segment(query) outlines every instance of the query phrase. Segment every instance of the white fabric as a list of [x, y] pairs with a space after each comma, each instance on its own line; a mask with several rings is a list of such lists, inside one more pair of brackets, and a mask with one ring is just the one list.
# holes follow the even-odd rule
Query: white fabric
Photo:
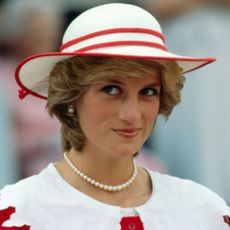
[[[8, 185], [1, 191], [0, 210], [4, 209], [10, 206], [16, 207], [16, 213], [12, 215], [10, 220], [5, 222], [2, 226], [21, 226], [25, 224], [30, 225], [32, 230], [54, 230], [73, 229], [116, 230], [120, 229], [121, 211], [120, 207], [106, 204], [96, 200], [82, 193], [71, 186], [61, 177], [53, 164], [51, 164], [39, 174], [23, 180], [14, 185]], [[185, 180], [151, 171], [147, 171], [150, 173], [154, 189], [152, 194], [148, 201], [144, 204], [135, 208], [141, 219], [144, 224], [144, 230], [225, 230], [229, 230], [229, 226], [223, 221], [223, 215], [230, 215], [230, 209], [220, 197], [206, 188], [191, 181]]]
[[[161, 27], [156, 19], [150, 13], [143, 9], [134, 5], [118, 3], [114, 3], [110, 4], [106, 4], [94, 7], [84, 12], [72, 21], [66, 30], [64, 34], [62, 44], [63, 44], [77, 38], [100, 31], [117, 28], [142, 28], [154, 30], [160, 33], [162, 33]], [[102, 36], [98, 39], [93, 38], [88, 40], [85, 44], [86, 46], [93, 45], [104, 42], [116, 41], [120, 37], [118, 33], [118, 35]], [[151, 40], [148, 36], [142, 35], [141, 40], [144, 41], [160, 42], [163, 46], [163, 42], [154, 36], [150, 36]], [[77, 49], [72, 48], [68, 49], [68, 48], [63, 51], [68, 52], [72, 52]], [[131, 39], [129, 40], [134, 40], [133, 36], [128, 34], [126, 34], [130, 36], [126, 37]], [[137, 36], [135, 40], [139, 39], [139, 35]], [[134, 20], [134, 18], [138, 18], [138, 20]], [[132, 38], [128, 37], [131, 36]], [[123, 38], [124, 41], [124, 35]]]
[[122, 217], [133, 216], [138, 216], [139, 215], [135, 209], [136, 208], [122, 208], [120, 209], [121, 219]]

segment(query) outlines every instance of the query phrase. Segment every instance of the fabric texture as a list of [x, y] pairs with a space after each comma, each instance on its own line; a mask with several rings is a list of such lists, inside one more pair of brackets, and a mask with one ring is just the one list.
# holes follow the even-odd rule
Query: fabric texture
[[[60, 175], [56, 169], [55, 165], [51, 163], [39, 174], [20, 181], [13, 185], [5, 186], [0, 192], [0, 211], [11, 207], [15, 208], [15, 212], [11, 215], [9, 220], [5, 221], [2, 225], [2, 227], [30, 226], [30, 230], [42, 230], [85, 229], [116, 230], [121, 229], [121, 214], [123, 209], [119, 206], [115, 206], [103, 203], [90, 197], [79, 191], [66, 182]], [[230, 210], [224, 201], [218, 195], [206, 188], [194, 182], [147, 170], [151, 176], [153, 187], [153, 191], [151, 197], [144, 204], [137, 207], [132, 207], [138, 215], [145, 230], [225, 230], [229, 230], [229, 225], [225, 222], [223, 216], [230, 216]]]

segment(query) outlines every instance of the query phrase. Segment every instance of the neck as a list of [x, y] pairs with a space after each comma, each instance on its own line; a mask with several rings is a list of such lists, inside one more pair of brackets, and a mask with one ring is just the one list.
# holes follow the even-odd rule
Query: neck
[[[56, 166], [57, 169], [65, 181], [74, 187], [78, 190], [95, 199], [108, 204], [120, 206], [125, 207], [136, 206], [144, 203], [152, 192], [151, 181], [145, 170], [138, 167], [138, 173], [137, 177], [130, 186], [118, 192], [112, 192], [97, 188], [87, 182], [79, 176], [74, 171], [63, 158]], [[126, 158], [104, 159], [101, 161], [99, 161], [100, 158], [93, 155], [90, 158], [85, 151], [84, 153], [71, 150], [68, 154], [68, 156], [74, 165], [80, 169], [84, 173], [88, 176], [97, 181], [104, 184], [108, 185], [115, 186], [122, 183], [127, 181], [131, 176], [133, 171], [132, 160], [132, 156]]]
[[110, 155], [90, 152], [86, 152], [85, 150], [80, 152], [73, 149], [71, 149], [68, 156], [76, 167], [85, 174], [95, 180], [102, 183], [110, 185], [115, 185], [120, 184], [126, 181], [130, 178], [133, 173], [133, 166], [132, 157], [114, 157]]

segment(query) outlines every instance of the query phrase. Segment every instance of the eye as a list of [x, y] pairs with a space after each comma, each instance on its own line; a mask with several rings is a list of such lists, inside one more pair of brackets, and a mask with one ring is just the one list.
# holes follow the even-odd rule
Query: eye
[[152, 96], [157, 95], [159, 94], [156, 89], [152, 88], [145, 88], [140, 91], [140, 95], [148, 96]]
[[116, 95], [120, 94], [121, 90], [118, 86], [113, 85], [109, 85], [104, 87], [103, 86], [102, 91], [109, 95]]

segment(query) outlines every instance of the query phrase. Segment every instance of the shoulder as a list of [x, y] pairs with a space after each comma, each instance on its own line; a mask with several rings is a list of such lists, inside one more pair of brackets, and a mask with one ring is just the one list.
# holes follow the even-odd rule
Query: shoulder
[[170, 198], [170, 200], [174, 200], [175, 203], [183, 205], [189, 205], [193, 207], [197, 207], [207, 209], [211, 208], [213, 210], [219, 210], [222, 212], [230, 214], [230, 210], [226, 203], [219, 195], [208, 188], [198, 183], [188, 179], [184, 179], [173, 176], [152, 171], [149, 171], [153, 182], [153, 186], [155, 186], [157, 191], [162, 194], [167, 194]]
[[2, 226], [24, 226], [23, 230], [24, 229], [29, 229], [30, 224], [38, 213], [40, 217], [44, 209], [42, 209], [44, 201], [48, 200], [49, 197], [52, 192], [53, 186], [50, 186], [50, 179], [49, 174], [50, 170], [50, 166], [49, 166], [43, 170], [38, 174], [27, 178], [20, 181], [14, 184], [5, 186], [0, 192], [0, 230]]
[[143, 211], [144, 221], [149, 224], [149, 230], [153, 226], [162, 226], [162, 229], [167, 229], [170, 225], [170, 229], [175, 229], [179, 230], [186, 229], [197, 229], [210, 230], [229, 229], [228, 222], [228, 216], [230, 216], [230, 210], [225, 201], [213, 191], [193, 181], [172, 176], [148, 170], [152, 180], [153, 188], [152, 196], [145, 206], [142, 207], [141, 211]]
[[20, 205], [24, 203], [28, 203], [31, 199], [34, 199], [39, 196], [47, 189], [48, 183], [48, 176], [47, 172], [49, 171], [48, 166], [47, 168], [43, 170], [38, 174], [21, 180], [14, 184], [8, 185], [7, 185], [1, 190], [0, 191], [0, 209], [1, 209], [10, 205]]

